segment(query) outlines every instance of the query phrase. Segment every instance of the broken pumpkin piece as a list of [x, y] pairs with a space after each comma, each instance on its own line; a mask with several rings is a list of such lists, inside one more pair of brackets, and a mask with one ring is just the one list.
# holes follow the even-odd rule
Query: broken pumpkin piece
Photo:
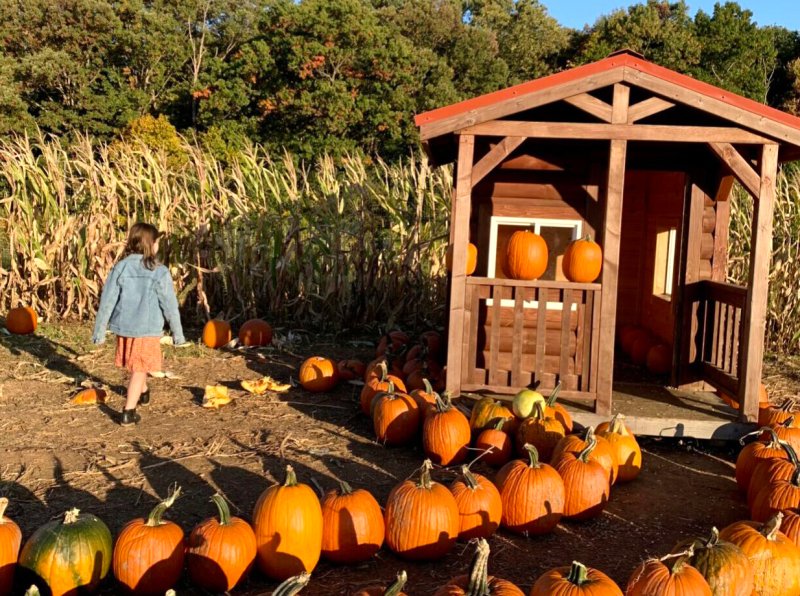
[[242, 388], [254, 395], [262, 395], [268, 391], [282, 393], [288, 391], [292, 386], [288, 384], [282, 384], [268, 376], [266, 376], [260, 379], [251, 381], [244, 380], [241, 383]]
[[231, 402], [233, 400], [229, 395], [227, 387], [218, 385], [206, 385], [202, 405], [204, 408], [218, 408]]
[[97, 387], [90, 387], [82, 390], [72, 397], [70, 401], [71, 404], [76, 405], [102, 404], [106, 403], [107, 393], [104, 389]]

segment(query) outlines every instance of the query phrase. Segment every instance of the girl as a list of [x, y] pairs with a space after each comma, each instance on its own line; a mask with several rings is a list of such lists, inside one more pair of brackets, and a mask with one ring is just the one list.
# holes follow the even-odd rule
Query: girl
[[104, 343], [107, 326], [117, 337], [115, 366], [126, 368], [131, 374], [127, 392], [127, 400], [122, 413], [120, 424], [128, 427], [139, 422], [141, 418], [136, 412], [137, 403], [149, 404], [148, 373], [162, 370], [162, 360], [160, 344], [165, 319], [169, 323], [175, 346], [185, 343], [174, 287], [168, 269], [157, 262], [160, 234], [154, 226], [138, 222], [130, 230], [123, 258], [113, 268], [103, 288], [92, 340], [95, 345]]

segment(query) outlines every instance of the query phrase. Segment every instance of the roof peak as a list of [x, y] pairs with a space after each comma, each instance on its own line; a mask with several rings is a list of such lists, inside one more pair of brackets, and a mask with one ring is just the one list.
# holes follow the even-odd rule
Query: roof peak
[[630, 48], [622, 48], [607, 55], [607, 59], [608, 58], [621, 55], [628, 55], [633, 57], [639, 59], [645, 60], [645, 56], [639, 52], [636, 51]]

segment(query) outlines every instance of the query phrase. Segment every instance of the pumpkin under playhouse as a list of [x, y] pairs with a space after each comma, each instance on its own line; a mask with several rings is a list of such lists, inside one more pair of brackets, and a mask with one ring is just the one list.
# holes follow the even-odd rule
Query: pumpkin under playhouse
[[[594, 424], [620, 411], [634, 432], [647, 435], [736, 438], [757, 419], [762, 367], [775, 183], [779, 163], [800, 158], [800, 119], [656, 65], [627, 50], [583, 66], [418, 115], [416, 119], [429, 159], [436, 165], [456, 163], [451, 215], [447, 387], [453, 394], [480, 393], [507, 396], [535, 383], [544, 395], [559, 382], [562, 396], [581, 424]], [[748, 285], [743, 287], [725, 282], [731, 188], [736, 180], [753, 197], [753, 213]], [[544, 274], [528, 282], [507, 277], [507, 245], [514, 231], [530, 229], [545, 239], [549, 254]], [[602, 246], [601, 277], [585, 284], [566, 280], [560, 266], [568, 243], [588, 234]], [[660, 356], [666, 374], [648, 377], [615, 352], [619, 330], [639, 342], [637, 361], [652, 343], [663, 344]], [[476, 270], [466, 274], [471, 243], [477, 247]], [[737, 411], [710, 392], [725, 393]]]

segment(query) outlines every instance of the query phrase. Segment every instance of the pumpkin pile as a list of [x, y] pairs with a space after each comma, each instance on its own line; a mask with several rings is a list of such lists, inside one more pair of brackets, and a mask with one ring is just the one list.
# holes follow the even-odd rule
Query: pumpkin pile
[[639, 366], [646, 367], [649, 372], [656, 375], [664, 375], [672, 371], [673, 350], [671, 346], [662, 341], [646, 328], [636, 325], [624, 325], [619, 328], [617, 335], [618, 345], [631, 362]]

